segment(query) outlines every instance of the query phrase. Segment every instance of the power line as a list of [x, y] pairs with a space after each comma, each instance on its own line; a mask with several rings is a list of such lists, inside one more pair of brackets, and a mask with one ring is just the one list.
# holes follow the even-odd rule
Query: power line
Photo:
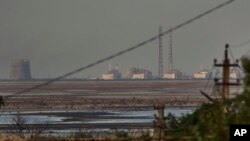
[[[250, 44], [250, 39], [237, 45], [233, 45], [230, 47], [237, 48], [242, 47], [248, 44]], [[249, 55], [250, 57], [250, 51], [249, 49], [247, 53], [245, 53], [245, 55]]]
[[172, 28], [164, 32], [159, 35], [154, 36], [138, 44], [121, 51], [107, 57], [96, 61], [96, 62], [89, 64], [83, 67], [77, 69], [53, 79], [41, 84], [35, 86], [13, 94], [5, 97], [7, 97], [7, 98], [13, 95], [25, 93], [42, 87], [50, 84], [56, 81], [58, 81], [64, 78], [72, 75], [79, 72], [95, 66], [102, 63], [117, 57], [122, 55], [126, 53], [134, 50], [144, 45], [156, 40], [157, 39], [161, 36], [163, 36], [167, 34], [172, 31], [174, 31], [183, 27], [205, 16], [206, 15], [211, 13], [231, 3], [235, 1], [236, 0], [229, 0], [217, 6], [202, 13]]
[[204, 89], [205, 91], [208, 87], [208, 86], [213, 74], [214, 66], [211, 66], [213, 67], [209, 70], [208, 75], [209, 73], [208, 78]]
[[246, 54], [250, 56], [250, 49]]
[[231, 49], [231, 47], [229, 47], [229, 51], [231, 56], [233, 60], [234, 63], [235, 61], [235, 59]]
[[244, 46], [250, 43], [250, 39], [237, 45], [234, 45], [230, 47], [236, 48]]
[[[229, 46], [229, 51], [233, 60], [234, 63], [236, 61], [232, 52], [231, 48]], [[250, 43], [250, 39], [249, 41], [245, 42], [238, 46], [232, 46], [235, 47], [240, 47], [247, 44]], [[242, 66], [238, 66], [239, 69], [243, 72], [245, 71], [240, 67]], [[246, 55], [250, 55], [250, 50], [245, 54]], [[247, 42], [248, 42], [249, 43], [247, 43]]]

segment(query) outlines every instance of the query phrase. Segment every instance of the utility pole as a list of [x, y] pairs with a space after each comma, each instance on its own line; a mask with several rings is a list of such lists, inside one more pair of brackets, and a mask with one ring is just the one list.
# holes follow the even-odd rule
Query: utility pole
[[222, 85], [222, 98], [225, 102], [229, 97], [230, 85], [240, 85], [239, 81], [236, 82], [238, 83], [230, 83], [230, 67], [239, 67], [239, 62], [237, 59], [235, 63], [231, 64], [230, 65], [230, 60], [228, 56], [228, 52], [229, 44], [226, 44], [225, 46], [224, 57], [223, 64], [217, 64], [217, 59], [214, 59], [214, 66], [217, 67], [222, 67], [223, 69], [223, 76], [222, 83], [218, 83], [219, 79], [215, 78], [215, 85]]
[[153, 137], [153, 141], [163, 141], [165, 137], [165, 130], [163, 129], [166, 129], [166, 124], [165, 120], [168, 119], [164, 116], [164, 112], [165, 106], [164, 104], [160, 104], [156, 106], [153, 106], [155, 107], [153, 108], [158, 110], [158, 115], [155, 115], [156, 122], [155, 120], [154, 122], [154, 126]]

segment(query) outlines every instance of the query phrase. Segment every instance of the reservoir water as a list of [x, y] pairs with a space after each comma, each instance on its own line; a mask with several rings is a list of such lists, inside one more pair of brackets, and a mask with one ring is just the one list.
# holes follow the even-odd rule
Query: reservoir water
[[[49, 111], [44, 111], [22, 112], [18, 113], [14, 112], [3, 112], [0, 117], [0, 124], [13, 124], [13, 118], [19, 114], [26, 122], [26, 124], [41, 124], [45, 123], [50, 124], [62, 124], [79, 123], [83, 124], [86, 123], [90, 124], [111, 123], [149, 123], [153, 122], [154, 118], [154, 115], [158, 113], [157, 112], [156, 110], [147, 110], [143, 111], [118, 111], [114, 112], [110, 111], [74, 111], [70, 112], [56, 111], [53, 112]], [[188, 114], [192, 113], [195, 109], [169, 109], [165, 110], [165, 115], [169, 114], [167, 113], [171, 113], [174, 115], [178, 117], [184, 114]]]

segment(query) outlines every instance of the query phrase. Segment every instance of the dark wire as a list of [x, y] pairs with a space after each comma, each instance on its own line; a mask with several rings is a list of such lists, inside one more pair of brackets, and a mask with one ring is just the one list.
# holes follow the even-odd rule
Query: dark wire
[[142, 42], [129, 48], [122, 51], [116, 53], [105, 58], [99, 60], [95, 62], [80, 68], [65, 74], [41, 84], [35, 86], [13, 94], [5, 97], [8, 97], [13, 96], [13, 95], [25, 93], [42, 87], [50, 84], [56, 81], [58, 81], [64, 78], [79, 72], [97, 65], [107, 61], [124, 54], [128, 52], [132, 51], [144, 45], [157, 39], [161, 36], [163, 36], [171, 32], [181, 28], [203, 17], [208, 14], [212, 13], [212, 12], [221, 8], [235, 1], [236, 0], [229, 0], [213, 8], [186, 21], [164, 32], [163, 33], [150, 38], [149, 39]]
[[[204, 91], [206, 92], [203, 92], [201, 89], [200, 92], [201, 94], [206, 97], [209, 101], [214, 102], [214, 100], [209, 96], [209, 89], [208, 90], [207, 89], [209, 85], [210, 80], [211, 82], [212, 73], [213, 75], [214, 66], [212, 66], [212, 67], [208, 73], [209, 73], [208, 79], [205, 86]], [[207, 93], [206, 90], [207, 91], [208, 91]]]
[[231, 56], [233, 60], [234, 63], [235, 61], [235, 60], [234, 56], [230, 47], [229, 46], [229, 51]]
[[231, 47], [236, 48], [244, 46], [250, 43], [250, 39], [245, 42], [241, 43], [240, 44], [231, 46]]
[[208, 79], [205, 86], [204, 90], [206, 91], [208, 87], [209, 83], [211, 80], [212, 75], [214, 68], [214, 66], [212, 66], [211, 70], [210, 68]]
[[248, 55], [250, 56], [250, 50], [245, 54]]
[[[215, 93], [219, 92], [216, 90], [219, 90], [219, 86], [214, 84], [214, 86], [213, 84], [211, 88], [211, 92], [215, 97], [215, 99], [218, 99], [219, 96]], [[215, 77], [216, 79], [219, 74], [219, 72], [218, 68], [214, 71], [216, 71], [215, 73]]]
[[[210, 77], [210, 82], [211, 82], [208, 87], [208, 93], [211, 94], [212, 94], [213, 88], [215, 84], [214, 83], [214, 79], [211, 79]], [[215, 68], [212, 73], [213, 75], [215, 70]], [[215, 75], [214, 76], [215, 78]]]
[[[237, 45], [231, 45], [231, 47], [236, 48], [238, 48], [246, 45], [250, 43], [250, 39], [245, 42], [241, 43]], [[250, 57], [250, 50], [248, 50], [248, 52], [244, 55], [249, 55]]]
[[[231, 47], [229, 47], [229, 51], [231, 56], [233, 60], [234, 63], [235, 61], [231, 48]], [[238, 92], [238, 87], [240, 86], [237, 86], [237, 88], [236, 92]], [[237, 70], [238, 70], [238, 69], [237, 68]], [[236, 71], [236, 73], [237, 73], [237, 72]], [[236, 76], [237, 78], [237, 75]]]
[[[233, 61], [234, 63], [235, 61], [235, 59], [232, 52], [231, 48], [229, 46], [229, 51], [232, 57]], [[243, 71], [240, 65], [237, 67], [242, 71]]]

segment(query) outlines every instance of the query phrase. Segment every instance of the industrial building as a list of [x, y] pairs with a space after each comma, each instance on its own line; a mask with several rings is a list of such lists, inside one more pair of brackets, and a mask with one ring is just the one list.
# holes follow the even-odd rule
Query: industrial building
[[107, 80], [112, 80], [121, 79], [121, 73], [117, 70], [110, 70], [110, 71], [102, 75], [102, 79]]
[[183, 77], [183, 76], [182, 72], [181, 72], [177, 70], [172, 70], [170, 71], [169, 71], [163, 75], [163, 78], [168, 79], [182, 79]]
[[10, 79], [13, 80], [31, 80], [30, 62], [28, 59], [15, 59], [11, 60], [11, 68]]
[[240, 79], [241, 75], [240, 76], [240, 71], [235, 68], [234, 68], [230, 70], [230, 78], [233, 79]]
[[130, 79], [152, 79], [152, 72], [148, 70], [141, 68], [129, 68], [127, 71], [127, 78]]
[[212, 73], [209, 73], [205, 68], [204, 70], [200, 70], [199, 72], [194, 73], [193, 77], [195, 78], [193, 79], [209, 79], [209, 78], [211, 74]]
[[112, 69], [112, 65], [110, 63], [109, 65], [109, 71], [108, 72], [103, 74], [101, 78], [104, 80], [112, 80], [121, 79], [122, 77], [121, 73], [117, 70], [119, 69], [118, 65], [115, 66], [115, 69]]

